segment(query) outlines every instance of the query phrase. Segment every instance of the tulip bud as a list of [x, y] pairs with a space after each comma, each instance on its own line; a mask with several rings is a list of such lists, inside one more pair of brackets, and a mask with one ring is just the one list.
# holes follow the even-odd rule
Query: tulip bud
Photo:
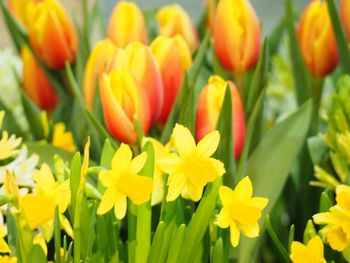
[[180, 5], [176, 4], [172, 4], [161, 8], [156, 15], [159, 28], [160, 35], [171, 37], [178, 35], [182, 36], [190, 48], [192, 52], [197, 48], [198, 44], [198, 36], [195, 28], [189, 16], [186, 12]]
[[139, 7], [133, 2], [120, 1], [115, 7], [113, 11], [109, 21], [108, 32], [108, 37], [119, 47], [124, 47], [128, 44], [135, 41], [139, 41], [145, 44], [148, 42], [146, 28], [143, 14]]
[[30, 50], [27, 46], [23, 46], [21, 51], [21, 55], [23, 63], [23, 87], [26, 93], [33, 102], [38, 105], [41, 109], [48, 110], [52, 109], [58, 104], [58, 99], [54, 89], [45, 75], [37, 64], [33, 55]]
[[336, 43], [328, 11], [327, 2], [319, 0], [314, 0], [307, 6], [302, 15], [298, 28], [298, 35], [299, 43], [305, 64], [312, 75], [318, 77], [323, 77], [331, 72], [338, 65], [338, 55]]
[[202, 90], [199, 96], [196, 117], [196, 140], [199, 141], [208, 133], [216, 129], [218, 120], [221, 110], [226, 90], [226, 86], [230, 88], [232, 100], [232, 118], [235, 158], [238, 159], [242, 150], [245, 138], [245, 122], [243, 109], [239, 94], [233, 82], [229, 81], [227, 82], [218, 76], [210, 77], [207, 85]]
[[99, 42], [92, 51], [89, 56], [84, 73], [83, 88], [84, 99], [87, 106], [90, 111], [93, 107], [96, 93], [96, 85], [97, 79], [99, 75], [106, 71], [108, 64], [116, 50], [116, 47], [112, 41], [108, 39], [104, 39]]
[[26, 19], [25, 14], [26, 8], [29, 3], [38, 3], [43, 0], [8, 0], [7, 3], [8, 3], [8, 7], [11, 13], [21, 24], [26, 25]]
[[347, 39], [350, 43], [350, 15], [349, 17], [350, 9], [350, 0], [340, 0], [340, 5], [339, 12], [340, 18], [344, 28], [347, 38]]
[[220, 0], [217, 7], [214, 23], [214, 33], [213, 31], [216, 55], [223, 66], [228, 70], [234, 73], [244, 73], [256, 65], [259, 56], [260, 44], [260, 24], [254, 9], [248, 0]]
[[126, 70], [120, 71], [111, 71], [109, 74], [103, 73], [100, 80], [100, 89], [101, 99], [104, 116], [105, 121], [108, 129], [112, 135], [114, 137], [120, 141], [128, 144], [136, 142], [137, 138], [136, 129], [134, 123], [134, 118], [138, 119], [145, 133], [148, 131], [150, 124], [150, 118], [149, 107], [147, 97], [137, 80], [130, 71]]
[[163, 85], [164, 91], [164, 97], [163, 106], [160, 114], [159, 121], [161, 123], [165, 123], [175, 101], [175, 99], [181, 86], [184, 76], [186, 70], [191, 66], [192, 62], [191, 53], [187, 45], [181, 36], [178, 35], [174, 37], [169, 37], [159, 36], [152, 42], [151, 46], [151, 50], [155, 57], [158, 63], [162, 78]]
[[64, 67], [65, 63], [74, 61], [77, 48], [77, 37], [75, 29], [72, 22], [60, 4], [54, 0], [44, 0], [38, 4], [30, 3], [28, 6], [26, 12], [26, 19], [31, 22], [27, 24], [28, 28], [29, 38], [32, 47], [37, 56], [51, 68], [56, 69], [60, 69]]
[[216, 8], [218, 0], [205, 0], [205, 7], [206, 11], [205, 18], [205, 25], [207, 29], [213, 30], [215, 17]]

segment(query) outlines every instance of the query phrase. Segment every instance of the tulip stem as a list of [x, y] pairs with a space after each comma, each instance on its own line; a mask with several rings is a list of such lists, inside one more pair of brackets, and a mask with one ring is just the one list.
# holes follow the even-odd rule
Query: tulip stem
[[323, 88], [323, 78], [313, 78], [312, 93], [312, 116], [310, 128], [309, 133], [310, 131], [310, 135], [313, 135], [317, 134], [319, 127], [319, 111], [321, 103], [322, 94]]
[[237, 73], [235, 76], [238, 88], [239, 93], [241, 98], [242, 104], [245, 105], [244, 88], [244, 75], [245, 77], [244, 73]]

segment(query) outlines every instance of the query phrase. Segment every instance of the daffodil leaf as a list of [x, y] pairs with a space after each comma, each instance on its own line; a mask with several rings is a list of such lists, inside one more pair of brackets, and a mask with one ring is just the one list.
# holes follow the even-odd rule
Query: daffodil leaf
[[[289, 172], [301, 149], [308, 131], [311, 113], [311, 101], [308, 101], [303, 105], [294, 113], [271, 129], [261, 140], [249, 159], [247, 174], [251, 178], [255, 196], [267, 197], [269, 200], [268, 206], [263, 211], [262, 217], [270, 213], [276, 202], [284, 186], [289, 174]], [[242, 238], [239, 248], [240, 259], [239, 262], [251, 262], [254, 250], [259, 239], [254, 239]]]
[[163, 240], [164, 233], [166, 228], [166, 224], [164, 221], [160, 221], [156, 229], [155, 233], [153, 237], [152, 243], [148, 259], [148, 263], [158, 263], [159, 261], [159, 255], [161, 248]]
[[174, 216], [173, 219], [168, 223], [164, 232], [164, 233], [161, 246], [159, 253], [159, 262], [165, 262], [169, 252], [170, 246], [173, 241], [174, 235], [176, 232], [176, 219]]
[[60, 263], [61, 261], [61, 243], [60, 228], [59, 213], [57, 205], [55, 209], [54, 224], [54, 245], [55, 251], [54, 256], [55, 262]]
[[27, 257], [26, 263], [45, 263], [47, 262], [45, 254], [43, 250], [39, 244], [35, 244], [30, 251]]
[[319, 210], [321, 212], [328, 212], [329, 210], [333, 205], [333, 203], [326, 191], [325, 191], [321, 193], [320, 201], [320, 205]]
[[180, 249], [184, 239], [186, 229], [186, 225], [184, 224], [182, 224], [177, 228], [176, 233], [170, 246], [168, 255], [167, 259], [167, 263], [176, 263], [177, 258], [180, 252]]
[[213, 252], [213, 257], [211, 262], [216, 263], [220, 263], [224, 262], [223, 249], [223, 241], [221, 237], [216, 240]]
[[188, 128], [191, 132], [193, 135], [195, 131], [195, 118], [196, 114], [195, 107], [196, 109], [195, 96], [194, 87], [190, 86], [186, 96], [184, 99], [180, 112], [178, 123], [183, 125]]
[[281, 43], [282, 38], [284, 35], [284, 34], [286, 27], [286, 18], [284, 17], [282, 17], [278, 23], [273, 29], [269, 35], [269, 52], [271, 56], [275, 55], [277, 53]]
[[308, 243], [310, 239], [311, 239], [315, 236], [317, 235], [316, 230], [315, 228], [312, 220], [308, 220], [308, 221], [305, 228], [303, 236], [303, 243], [306, 244]]
[[4, 103], [0, 100], [0, 111], [5, 111], [5, 116], [1, 128], [0, 126], [0, 130], [4, 130], [8, 132], [10, 134], [14, 134], [20, 137], [22, 137], [26, 138], [26, 136], [20, 127], [20, 126], [17, 122], [15, 117], [12, 111], [7, 107], [6, 107]]
[[291, 245], [294, 240], [295, 234], [295, 227], [293, 223], [290, 227], [288, 238], [288, 251], [290, 252]]
[[336, 40], [339, 53], [339, 59], [342, 66], [344, 70], [347, 74], [350, 74], [350, 51], [349, 49], [347, 40], [343, 29], [341, 23], [336, 7], [334, 0], [327, 0], [328, 9], [332, 24]]
[[327, 152], [328, 148], [324, 141], [321, 137], [317, 135], [309, 138], [308, 137], [307, 143], [309, 152], [313, 165], [320, 164], [324, 157]]
[[311, 92], [310, 81], [306, 66], [303, 60], [301, 52], [297, 38], [297, 36], [294, 25], [294, 8], [292, 0], [285, 0], [287, 27], [289, 35], [289, 42], [290, 56], [292, 63], [293, 74], [295, 82], [296, 93], [297, 97], [297, 101], [299, 105], [303, 104], [310, 96]]
[[77, 152], [73, 157], [71, 161], [70, 168], [70, 180], [71, 200], [71, 205], [72, 209], [71, 211], [71, 215], [75, 216], [76, 202], [76, 196], [78, 189], [80, 181], [81, 161], [81, 156], [79, 152]]

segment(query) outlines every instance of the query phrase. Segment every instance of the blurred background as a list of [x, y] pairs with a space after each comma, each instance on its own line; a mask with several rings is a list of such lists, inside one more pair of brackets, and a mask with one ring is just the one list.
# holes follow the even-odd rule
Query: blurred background
[[[264, 33], [269, 32], [278, 19], [284, 15], [284, 1], [280, 0], [251, 0], [251, 1], [255, 8], [262, 23]], [[184, 0], [133, 0], [136, 2], [144, 9], [153, 9], [167, 4], [176, 2], [182, 5], [191, 15], [194, 21], [198, 21], [200, 15], [203, 11], [204, 5], [204, 1], [200, 0], [190, 0], [192, 1]], [[79, 20], [81, 16], [81, 5], [82, 1], [78, 0], [60, 0], [61, 3]], [[5, 47], [11, 45], [10, 39], [2, 18], [1, 16], [0, 25], [0, 49]], [[117, 0], [101, 0], [100, 2], [103, 13], [107, 22], [110, 13]], [[298, 6], [299, 8], [303, 8], [310, 0], [296, 0], [294, 1]]]

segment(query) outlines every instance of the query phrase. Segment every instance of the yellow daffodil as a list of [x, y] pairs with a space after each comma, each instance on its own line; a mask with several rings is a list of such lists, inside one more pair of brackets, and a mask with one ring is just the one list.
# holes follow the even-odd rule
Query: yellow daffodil
[[5, 130], [2, 134], [2, 137], [0, 141], [0, 160], [4, 160], [8, 158], [12, 157], [18, 154], [19, 153], [19, 149], [16, 148], [21, 144], [21, 138], [16, 138], [16, 136], [15, 135], [11, 135], [10, 138], [8, 134]]
[[4, 225], [0, 226], [0, 253], [9, 253], [10, 251], [9, 247], [4, 238], [5, 237], [7, 233], [6, 234], [6, 229]]
[[113, 157], [111, 165], [112, 169], [107, 171], [100, 172], [99, 179], [102, 184], [106, 189], [102, 197], [102, 199], [97, 211], [97, 214], [101, 215], [107, 213], [114, 205], [114, 212], [117, 219], [121, 219], [125, 216], [127, 208], [127, 197], [131, 199], [131, 201], [137, 205], [139, 205], [149, 200], [151, 196], [152, 188], [152, 179], [150, 178], [138, 175], [138, 174], [145, 164], [148, 155], [145, 152], [132, 159], [132, 153], [130, 147], [125, 144], [121, 144], [121, 145]]
[[33, 239], [33, 244], [37, 244], [41, 246], [42, 249], [46, 256], [48, 252], [48, 250], [47, 245], [45, 241], [45, 239], [42, 233], [39, 233], [35, 235]]
[[29, 225], [32, 229], [51, 223], [53, 220], [56, 206], [58, 206], [60, 217], [60, 222], [67, 233], [67, 234], [72, 235], [72, 231], [69, 222], [65, 218], [63, 214], [67, 208], [69, 204], [71, 196], [70, 195], [70, 187], [69, 180], [62, 182], [56, 182], [48, 165], [43, 164], [40, 170], [36, 173], [34, 173], [33, 177], [36, 183], [35, 192], [31, 194], [27, 194], [21, 198], [21, 205], [27, 217]]
[[223, 207], [220, 212], [217, 219], [217, 225], [222, 228], [230, 227], [230, 231], [231, 243], [233, 247], [237, 247], [239, 243], [241, 231], [246, 236], [251, 238], [259, 236], [259, 228], [258, 221], [261, 216], [261, 211], [268, 203], [268, 199], [261, 197], [252, 197], [253, 191], [251, 180], [247, 176], [239, 182], [234, 190], [231, 189], [225, 186], [221, 186], [219, 190], [219, 194]]
[[314, 222], [317, 224], [325, 224], [326, 226], [321, 229], [321, 233], [326, 242], [329, 244], [332, 249], [339, 251], [343, 251], [349, 246], [350, 242], [350, 187], [345, 185], [339, 185], [336, 189], [336, 198], [337, 204], [330, 208], [329, 212], [325, 212], [317, 214], [313, 216]]
[[184, 126], [177, 124], [174, 128], [171, 140], [177, 153], [168, 154], [165, 158], [159, 161], [160, 168], [166, 173], [169, 174], [167, 201], [174, 201], [181, 193], [183, 197], [191, 199], [194, 201], [199, 201], [202, 196], [203, 189], [209, 182], [213, 182], [218, 176], [221, 176], [225, 173], [224, 164], [218, 160], [210, 157], [217, 149], [220, 139], [220, 135], [218, 131], [211, 132], [206, 136], [196, 145], [195, 141], [190, 131]]
[[0, 263], [17, 263], [17, 259], [16, 257], [12, 257], [8, 256], [4, 255], [6, 256], [0, 256]]
[[66, 128], [64, 123], [58, 123], [54, 125], [53, 136], [52, 141], [52, 145], [56, 146], [56, 147], [60, 148], [69, 152], [75, 152], [76, 150], [76, 145], [75, 147], [73, 136], [71, 132], [70, 131], [66, 131]]
[[322, 241], [319, 236], [314, 236], [313, 238], [309, 240], [309, 242], [305, 245], [299, 242], [293, 241], [291, 247], [291, 253], [290, 257], [293, 263], [326, 263], [326, 261], [324, 257], [324, 249]]

